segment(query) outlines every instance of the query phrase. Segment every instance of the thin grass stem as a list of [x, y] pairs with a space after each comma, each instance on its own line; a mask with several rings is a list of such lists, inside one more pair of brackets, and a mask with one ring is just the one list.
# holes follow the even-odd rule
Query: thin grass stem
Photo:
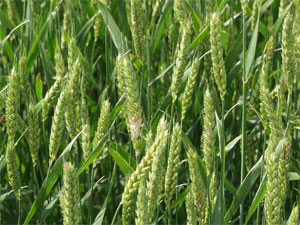
[[[246, 141], [246, 116], [247, 110], [246, 112], [247, 96], [247, 87], [246, 68], [246, 62], [245, 58], [246, 46], [246, 31], [245, 18], [245, 14], [243, 11], [243, 61], [242, 59], [243, 67], [242, 65], [243, 70], [242, 77], [243, 75], [242, 81], [243, 79], [243, 95], [242, 114], [242, 131], [241, 150], [241, 170], [240, 185], [241, 185], [244, 179], [245, 165], [245, 161]], [[243, 217], [244, 205], [243, 201], [240, 205], [240, 213], [239, 224], [242, 225], [243, 223]]]
[[221, 121], [222, 127], [221, 134], [221, 138], [220, 142], [221, 146], [221, 183], [221, 211], [220, 224], [224, 224], [225, 208], [225, 191], [224, 187], [225, 177], [225, 139], [224, 134], [225, 136], [224, 129], [224, 110], [225, 104], [224, 100], [222, 100], [222, 104]]

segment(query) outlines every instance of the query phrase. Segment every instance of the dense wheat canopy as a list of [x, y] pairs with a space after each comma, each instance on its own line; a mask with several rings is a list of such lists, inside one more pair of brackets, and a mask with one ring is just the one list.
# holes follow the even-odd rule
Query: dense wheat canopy
[[300, 0], [9, 0], [0, 0], [0, 224], [92, 224], [97, 225], [196, 224], [234, 224], [299, 225], [300, 161], [300, 81]]

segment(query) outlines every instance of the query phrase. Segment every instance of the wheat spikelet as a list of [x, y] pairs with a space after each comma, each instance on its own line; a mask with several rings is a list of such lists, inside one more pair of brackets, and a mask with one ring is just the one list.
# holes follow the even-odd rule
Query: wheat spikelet
[[22, 93], [24, 93], [25, 100], [26, 106], [27, 107], [33, 100], [32, 94], [31, 91], [31, 86], [29, 82], [27, 71], [27, 62], [26, 57], [21, 57], [19, 61], [19, 68], [20, 80]]
[[[92, 145], [94, 150], [96, 148], [98, 143], [104, 136], [108, 130], [110, 114], [110, 102], [107, 100], [106, 99], [103, 103], [101, 110], [101, 114], [98, 120], [98, 122], [97, 128], [93, 141]], [[97, 159], [95, 159], [94, 162], [94, 168], [96, 165]]]
[[[207, 80], [211, 87], [213, 84], [213, 76], [211, 76], [212, 72], [212, 64], [211, 57], [210, 55], [206, 55], [204, 58], [204, 67], [203, 76], [206, 77]], [[209, 26], [214, 8], [215, 3], [214, 1], [206, 0], [205, 3], [205, 22], [206, 26]], [[211, 47], [210, 44], [210, 36], [209, 32], [204, 40], [203, 39], [204, 43], [203, 46], [199, 46], [199, 48], [201, 47], [203, 52], [205, 52], [209, 51]]]
[[281, 17], [284, 10], [288, 4], [288, 0], [280, 0], [279, 8], [278, 13], [278, 18], [280, 18]]
[[265, 196], [264, 209], [266, 217], [266, 221], [268, 225], [275, 224], [281, 224], [282, 222], [281, 213], [282, 215], [281, 209], [282, 205], [280, 205], [281, 201], [280, 196], [279, 198], [280, 192], [280, 181], [278, 172], [277, 168], [278, 166], [278, 162], [277, 164], [278, 159], [273, 151], [276, 144], [276, 141], [275, 144], [270, 143], [267, 150], [266, 164], [267, 178], [267, 182], [266, 184], [267, 188]]
[[252, 10], [251, 25], [251, 30], [254, 31], [256, 24], [256, 22], [258, 14], [258, 6], [259, 2], [256, 0], [253, 1]]
[[179, 50], [178, 55], [176, 59], [175, 67], [173, 72], [171, 85], [172, 97], [172, 101], [175, 102], [180, 87], [182, 76], [183, 76], [186, 65], [186, 59], [189, 51], [190, 33], [190, 28], [189, 24], [186, 24], [183, 28]]
[[186, 197], [185, 204], [186, 208], [187, 220], [187, 225], [193, 225], [197, 224], [197, 210], [195, 204], [194, 206], [194, 201], [193, 196], [191, 190], [188, 190]]
[[[147, 207], [149, 219], [149, 223], [151, 223], [155, 217], [156, 213], [157, 202], [158, 202], [160, 194], [162, 190], [162, 186], [164, 181], [165, 172], [166, 156], [167, 133], [167, 124], [165, 124], [163, 137], [160, 141], [159, 147], [155, 150], [155, 154], [153, 160], [151, 168], [151, 171], [149, 175], [149, 181], [147, 185], [148, 199], [148, 209]], [[161, 135], [158, 132], [157, 135]]]
[[116, 65], [117, 75], [116, 74], [117, 81], [117, 85], [119, 97], [120, 97], [125, 93], [126, 89], [126, 83], [124, 74], [123, 69], [123, 56], [120, 54], [119, 54], [116, 61]]
[[86, 97], [86, 93], [88, 89], [88, 82], [89, 76], [92, 72], [91, 66], [86, 57], [85, 57], [81, 59], [82, 74], [80, 84], [81, 97]]
[[287, 225], [299, 225], [299, 208], [297, 204], [296, 206], [294, 206], [291, 213], [289, 218], [287, 222]]
[[269, 98], [268, 94], [269, 90], [269, 84], [268, 77], [270, 72], [272, 68], [271, 61], [273, 57], [274, 51], [274, 40], [272, 36], [271, 36], [268, 42], [267, 46], [267, 50], [263, 60], [263, 63], [261, 72], [260, 77], [260, 95], [259, 95], [261, 103], [260, 102], [260, 107], [261, 117], [262, 123], [266, 130], [267, 126], [267, 120], [268, 116], [266, 111], [268, 106], [264, 105], [268, 103], [269, 101], [263, 99], [267, 99]]
[[[75, 118], [78, 96], [78, 89], [79, 83], [78, 83], [81, 70], [80, 67], [80, 60], [78, 57], [75, 62], [69, 75], [69, 81], [66, 87], [65, 93], [66, 95], [65, 102], [66, 106], [65, 113], [65, 117], [66, 127], [70, 137], [72, 140], [77, 134], [77, 129], [76, 116]], [[76, 148], [76, 144], [74, 147]]]
[[226, 94], [226, 73], [223, 56], [223, 48], [221, 42], [221, 36], [220, 21], [219, 17], [215, 12], [212, 16], [211, 23], [210, 22], [211, 27], [210, 32], [211, 52], [212, 66], [213, 73], [218, 89], [220, 93], [221, 100], [224, 100], [224, 98]]
[[68, 60], [67, 62], [68, 56], [68, 38], [70, 37], [71, 31], [71, 27], [72, 21], [70, 9], [68, 4], [65, 5], [65, 10], [64, 14], [62, 31], [61, 46], [61, 53], [63, 57], [65, 65], [67, 66]]
[[68, 225], [75, 224], [73, 225], [80, 224], [81, 224], [79, 203], [80, 201], [78, 189], [76, 173], [74, 166], [70, 163], [65, 161], [63, 171], [63, 184], [64, 184], [62, 192], [60, 194], [60, 204], [62, 211], [64, 224]]
[[28, 111], [28, 124], [29, 126], [27, 138], [33, 163], [33, 166], [36, 166], [37, 161], [38, 157], [38, 154], [40, 146], [40, 133], [39, 120], [39, 116], [34, 104], [31, 103], [29, 106]]
[[210, 202], [207, 201], [206, 207], [205, 210], [205, 215], [204, 224], [208, 224], [209, 223], [210, 215], [214, 212], [215, 206], [216, 204], [218, 187], [218, 183], [216, 175], [216, 171], [213, 171], [213, 172], [210, 178], [209, 189], [209, 198]]
[[176, 21], [182, 24], [184, 24], [185, 20], [188, 16], [186, 7], [185, 6], [185, 0], [174, 0], [174, 17]]
[[175, 192], [176, 184], [177, 186], [178, 168], [180, 159], [181, 141], [181, 128], [178, 123], [176, 123], [173, 128], [172, 137], [169, 154], [165, 182], [165, 197], [166, 205], [169, 207], [173, 196]]
[[51, 166], [53, 162], [59, 149], [60, 145], [61, 138], [62, 138], [65, 125], [64, 121], [65, 105], [66, 92], [67, 91], [63, 90], [60, 95], [55, 109], [51, 127], [50, 140], [49, 145], [49, 149], [50, 159], [49, 163]]
[[280, 180], [280, 191], [281, 205], [284, 206], [288, 193], [288, 184], [289, 178], [288, 180], [290, 161], [290, 154], [289, 154], [291, 146], [291, 136], [290, 138], [289, 136], [285, 138], [283, 148], [281, 153], [279, 157], [279, 161], [278, 172]]
[[13, 139], [15, 136], [16, 131], [17, 127], [16, 118], [17, 114], [18, 102], [18, 88], [17, 84], [18, 80], [17, 74], [15, 70], [15, 68], [13, 68], [11, 72], [11, 74], [8, 79], [7, 89], [6, 102], [5, 112], [6, 114], [6, 120], [7, 134]]
[[204, 221], [205, 212], [205, 208], [207, 203], [206, 198], [206, 191], [205, 186], [200, 173], [200, 168], [198, 163], [199, 163], [197, 158], [198, 156], [196, 152], [192, 149], [190, 148], [187, 152], [188, 158], [189, 168], [191, 183], [191, 192], [193, 197], [194, 205], [196, 206], [198, 218], [199, 223], [202, 224]]
[[204, 96], [204, 101], [203, 128], [203, 132], [201, 141], [202, 143], [203, 148], [202, 150], [204, 154], [204, 159], [207, 171], [207, 175], [209, 178], [213, 170], [213, 165], [215, 153], [215, 148], [214, 133], [215, 121], [213, 99], [210, 93], [209, 89], [207, 89]]
[[41, 1], [39, 0], [32, 0], [30, 1], [33, 13], [33, 17], [35, 20], [37, 24], [40, 16], [41, 8]]
[[158, 17], [160, 12], [161, 12], [161, 9], [164, 3], [164, 0], [157, 0], [159, 1], [155, 1], [155, 2], [152, 6], [152, 14], [151, 23], [150, 21], [151, 26], [150, 27], [156, 26], [155, 25], [155, 23]]
[[175, 54], [173, 54], [173, 47], [176, 46], [176, 38], [175, 40], [176, 32], [175, 34], [176, 30], [176, 24], [174, 19], [172, 17], [172, 20], [171, 20], [169, 28], [167, 32], [168, 44], [168, 57], [169, 61], [172, 61]]
[[18, 14], [17, 11], [16, 5], [15, 2], [17, 1], [13, 0], [6, 0], [7, 5], [8, 9], [8, 16], [10, 20], [11, 21], [16, 25], [18, 25], [20, 23], [20, 19]]
[[54, 104], [56, 100], [60, 94], [62, 87], [65, 82], [66, 79], [64, 75], [65, 75], [65, 68], [63, 59], [61, 53], [58, 51], [55, 56], [56, 66], [55, 68], [56, 72], [55, 82], [54, 83], [47, 92], [42, 102], [42, 120], [44, 121], [46, 120], [50, 109]]
[[241, 0], [241, 7], [244, 15], [245, 14], [246, 15], [248, 4], [248, 0]]
[[[100, 36], [100, 28], [103, 23], [103, 20], [102, 15], [98, 15], [95, 20], [94, 27], [94, 38], [95, 42], [97, 41], [99, 36]], [[110, 0], [100, 0], [101, 3], [105, 6], [107, 10], [110, 10], [110, 6], [111, 2]], [[94, 0], [92, 2], [93, 7], [97, 9], [98, 8], [97, 6], [97, 2], [98, 1]]]
[[83, 152], [84, 157], [85, 161], [88, 157], [91, 151], [90, 144], [90, 122], [87, 105], [86, 101], [84, 97], [82, 97], [81, 102], [81, 110], [80, 108], [81, 113], [79, 114], [83, 117], [80, 118], [82, 123], [81, 124], [82, 131], [81, 138], [81, 144]]
[[131, 29], [132, 37], [134, 44], [135, 51], [137, 56], [141, 61], [142, 62], [144, 62], [146, 58], [146, 49], [144, 46], [146, 41], [146, 37], [145, 33], [149, 32], [148, 31], [147, 26], [147, 20], [142, 3], [142, 1], [138, 0], [130, 0], [131, 6]]
[[124, 225], [131, 224], [134, 218], [134, 205], [135, 201], [133, 199], [139, 187], [141, 181], [143, 177], [147, 176], [150, 170], [150, 166], [157, 150], [164, 146], [167, 138], [168, 132], [166, 128], [166, 122], [164, 118], [162, 118], [159, 123], [157, 129], [157, 134], [155, 139], [152, 145], [148, 144], [146, 146], [150, 149], [146, 149], [146, 155], [144, 156], [134, 172], [130, 176], [125, 186], [122, 197], [122, 202], [123, 206], [122, 213], [122, 224]]
[[79, 64], [80, 62], [78, 58], [76, 41], [74, 37], [71, 37], [68, 44], [68, 55], [67, 59], [68, 65], [68, 71], [74, 71], [76, 66], [75, 65], [79, 66]]
[[295, 39], [293, 31], [293, 17], [289, 12], [284, 19], [282, 34], [282, 71], [283, 73], [281, 79], [281, 84], [280, 88], [283, 89], [281, 92], [285, 92], [285, 87], [286, 85], [288, 89], [288, 93], [291, 94], [292, 93], [293, 85], [295, 82], [295, 72], [294, 68], [295, 63], [294, 50], [294, 45]]
[[136, 216], [135, 223], [138, 224], [142, 225], [143, 224], [148, 224], [148, 218], [147, 207], [147, 203], [148, 199], [146, 193], [146, 181], [144, 177], [141, 181], [138, 191], [137, 198], [136, 212]]
[[193, 93], [195, 86], [197, 76], [200, 62], [198, 58], [196, 58], [193, 62], [186, 86], [183, 93], [182, 102], [182, 106], [181, 119], [183, 120], [185, 117], [188, 106], [190, 104]]
[[[216, 185], [217, 183], [215, 174], [214, 169], [215, 147], [214, 131], [215, 125], [215, 118], [214, 116], [215, 112], [214, 108], [213, 99], [210, 92], [208, 88], [207, 89], [204, 96], [203, 123], [203, 133], [201, 139], [202, 146], [202, 150], [204, 154], [204, 159], [207, 173], [207, 177], [210, 178], [209, 187], [209, 193], [211, 209], [214, 209], [216, 192]], [[205, 213], [205, 223], [209, 222], [208, 221], [210, 212], [209, 211], [209, 206], [208, 201], [206, 206]]]
[[140, 147], [141, 139], [142, 114], [142, 108], [140, 104], [140, 101], [138, 85], [134, 75], [134, 72], [132, 67], [127, 56], [123, 56], [122, 64], [123, 66], [123, 75], [125, 83], [126, 105], [126, 113], [128, 120], [125, 122], [128, 122], [127, 126], [129, 127], [132, 140], [134, 149], [135, 149], [136, 155], [138, 157], [140, 156], [139, 147]]
[[6, 158], [7, 170], [8, 174], [9, 182], [14, 191], [17, 198], [19, 201], [21, 198], [21, 190], [20, 192], [21, 183], [20, 174], [17, 161], [17, 156], [15, 150], [14, 143], [14, 139], [12, 136], [8, 136], [7, 146], [6, 151]]

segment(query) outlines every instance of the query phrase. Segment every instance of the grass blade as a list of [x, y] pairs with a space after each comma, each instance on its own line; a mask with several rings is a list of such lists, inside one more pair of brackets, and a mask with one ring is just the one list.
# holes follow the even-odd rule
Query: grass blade
[[255, 164], [246, 176], [243, 182], [237, 192], [225, 216], [225, 222], [228, 223], [229, 223], [232, 218], [237, 210], [239, 209], [240, 204], [245, 198], [248, 194], [256, 180], [260, 172], [262, 164], [262, 156], [259, 161]]
[[258, 190], [257, 191], [255, 196], [252, 202], [246, 218], [245, 221], [245, 225], [246, 225], [257, 208], [258, 207], [266, 192], [266, 175], [265, 175], [262, 180]]

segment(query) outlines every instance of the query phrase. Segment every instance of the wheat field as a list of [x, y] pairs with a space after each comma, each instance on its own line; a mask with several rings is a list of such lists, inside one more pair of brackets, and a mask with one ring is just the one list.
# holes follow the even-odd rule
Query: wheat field
[[4, 0], [0, 1], [0, 224], [92, 224], [96, 225], [107, 224], [139, 225], [154, 224], [236, 224], [299, 225], [300, 177], [300, 91], [300, 0]]

